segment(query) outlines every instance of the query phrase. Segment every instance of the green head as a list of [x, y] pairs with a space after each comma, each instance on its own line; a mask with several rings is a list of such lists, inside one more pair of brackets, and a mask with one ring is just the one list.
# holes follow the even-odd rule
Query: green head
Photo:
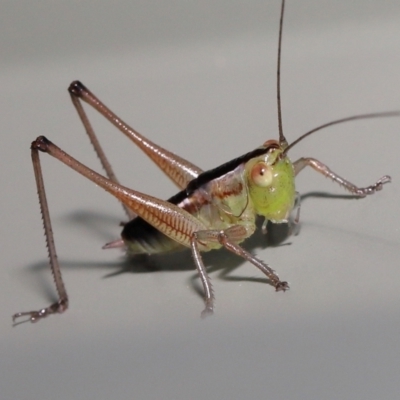
[[273, 222], [286, 222], [294, 205], [296, 193], [295, 190], [295, 178], [293, 165], [284, 152], [285, 147], [281, 145], [276, 140], [268, 140], [262, 147], [271, 149], [266, 153], [250, 160], [246, 163], [245, 170], [245, 175], [248, 186], [249, 196], [254, 206], [256, 213]]

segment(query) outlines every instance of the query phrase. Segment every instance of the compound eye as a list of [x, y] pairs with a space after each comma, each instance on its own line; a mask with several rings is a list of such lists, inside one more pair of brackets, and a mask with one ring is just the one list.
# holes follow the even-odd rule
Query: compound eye
[[253, 166], [253, 167], [251, 171], [251, 178], [254, 183], [255, 184], [260, 187], [267, 187], [271, 185], [273, 179], [273, 175], [271, 170], [269, 166], [265, 163], [264, 162], [260, 162]]

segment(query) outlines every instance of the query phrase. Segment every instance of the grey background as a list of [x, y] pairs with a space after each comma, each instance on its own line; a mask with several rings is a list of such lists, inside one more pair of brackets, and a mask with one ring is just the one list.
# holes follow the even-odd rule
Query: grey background
[[[291, 283], [291, 291], [281, 295], [259, 281], [259, 271], [221, 250], [206, 256], [216, 294], [215, 316], [202, 321], [199, 316], [203, 306], [190, 253], [155, 258], [148, 269], [139, 259], [127, 273], [121, 252], [100, 250], [104, 243], [117, 237], [123, 214], [116, 200], [48, 157], [42, 157], [58, 252], [71, 302], [68, 313], [33, 324], [11, 327], [11, 313], [45, 306], [54, 294], [46, 256], [28, 145], [36, 136], [44, 134], [87, 165], [100, 169], [65, 90], [73, 79], [80, 79], [123, 118], [152, 139], [206, 169], [217, 165], [276, 137], [275, 70], [280, 1], [214, 1], [192, 2], [177, 1], [85, 1], [54, 2], [2, 1], [0, 5], [0, 89], [1, 107], [2, 263], [0, 285], [0, 392], [3, 399], [124, 399], [241, 399], [245, 398], [300, 399], [395, 399], [399, 394], [400, 316], [399, 269], [400, 219], [399, 215], [400, 177], [398, 163], [400, 118], [350, 123], [321, 132], [293, 149], [292, 157], [313, 156], [328, 164], [332, 169], [359, 185], [370, 184], [383, 174], [392, 174], [393, 182], [376, 195], [360, 201], [311, 196], [312, 191], [342, 195], [341, 189], [311, 171], [304, 171], [298, 179], [298, 190], [305, 195], [300, 235], [286, 239], [292, 245], [269, 247], [260, 233], [246, 244]], [[356, 113], [400, 109], [400, 5], [398, 1], [310, 1], [287, 1], [282, 64], [282, 88], [284, 127], [289, 142], [318, 124]], [[144, 192], [167, 199], [176, 189], [139, 151], [94, 112], [89, 114], [122, 182]]]

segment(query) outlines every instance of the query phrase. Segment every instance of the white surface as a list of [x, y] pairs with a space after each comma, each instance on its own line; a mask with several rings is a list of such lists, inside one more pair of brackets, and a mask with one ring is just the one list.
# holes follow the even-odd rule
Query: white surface
[[[11, 327], [11, 313], [45, 306], [53, 295], [30, 161], [29, 143], [41, 133], [90, 166], [100, 169], [65, 90], [73, 79], [80, 79], [123, 118], [147, 136], [204, 168], [210, 168], [254, 148], [269, 138], [276, 138], [275, 73], [279, 1], [228, 2], [220, 1], [190, 3], [182, 1], [168, 2], [51, 2], [2, 2], [0, 32], [1, 58], [0, 79], [2, 147], [2, 263], [0, 285], [0, 363], [1, 399], [242, 399], [246, 398], [297, 399], [391, 399], [398, 398], [400, 357], [399, 228], [400, 171], [398, 164], [400, 118], [351, 123], [320, 132], [295, 148], [291, 157], [312, 156], [324, 161], [334, 170], [357, 184], [368, 185], [387, 172], [394, 179], [382, 192], [361, 201], [310, 197], [303, 202], [301, 235], [287, 240], [292, 245], [267, 248], [260, 233], [246, 247], [256, 252], [290, 282], [291, 290], [283, 295], [264, 284], [252, 281], [262, 276], [255, 268], [221, 251], [206, 256], [216, 292], [216, 314], [201, 321], [202, 300], [195, 289], [198, 282], [189, 253], [157, 258], [149, 273], [140, 264], [134, 272], [118, 274], [124, 264], [120, 252], [100, 250], [105, 242], [118, 236], [118, 223], [124, 217], [118, 204], [105, 193], [48, 157], [42, 157], [58, 252], [71, 302], [69, 312], [32, 324]], [[311, 1], [287, 2], [284, 35], [282, 81], [284, 128], [289, 142], [310, 128], [333, 119], [366, 112], [400, 109], [400, 5], [398, 1]], [[175, 190], [164, 176], [129, 142], [94, 113], [90, 114], [121, 181], [147, 193], [166, 198]], [[304, 194], [314, 191], [341, 194], [341, 189], [309, 170], [299, 177], [298, 189]], [[227, 281], [219, 276], [230, 267], [238, 267], [229, 276], [243, 279]]]

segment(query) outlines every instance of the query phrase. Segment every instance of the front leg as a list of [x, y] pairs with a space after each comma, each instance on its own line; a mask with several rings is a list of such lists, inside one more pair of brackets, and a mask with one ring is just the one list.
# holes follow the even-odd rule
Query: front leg
[[228, 250], [250, 262], [258, 268], [265, 274], [277, 291], [284, 291], [289, 289], [288, 283], [280, 280], [274, 270], [261, 260], [245, 250], [241, 246], [237, 244], [252, 234], [255, 228], [253, 225], [249, 226], [236, 225], [224, 230], [205, 230], [194, 232], [191, 239], [191, 246], [194, 259], [200, 278], [202, 282], [205, 296], [205, 308], [200, 316], [204, 317], [213, 313], [214, 305], [214, 296], [210, 279], [202, 260], [199, 248], [199, 244], [207, 248], [208, 246], [212, 247], [212, 244], [218, 244], [224, 247]]
[[319, 161], [313, 158], [301, 158], [293, 163], [295, 174], [296, 175], [307, 166], [309, 166], [318, 172], [329, 178], [333, 181], [337, 183], [341, 186], [346, 190], [355, 195], [359, 197], [364, 197], [373, 194], [377, 191], [381, 190], [384, 184], [390, 182], [391, 180], [390, 176], [386, 175], [377, 180], [374, 184], [364, 188], [360, 188], [343, 178], [331, 170], [326, 165]]

